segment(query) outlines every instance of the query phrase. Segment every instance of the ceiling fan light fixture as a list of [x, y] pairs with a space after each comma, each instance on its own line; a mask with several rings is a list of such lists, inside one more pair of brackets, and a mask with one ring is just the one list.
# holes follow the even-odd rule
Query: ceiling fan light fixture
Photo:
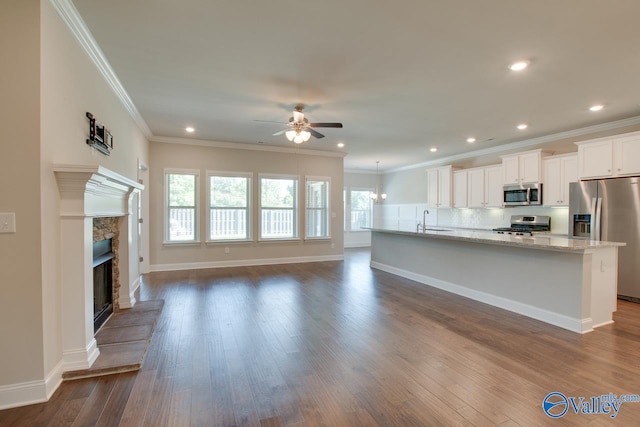
[[290, 130], [286, 132], [285, 133], [286, 138], [290, 141], [293, 141], [296, 136], [297, 136], [297, 132], [294, 130]]
[[310, 138], [311, 137], [311, 133], [309, 131], [303, 130], [299, 132], [303, 142], [307, 142]]

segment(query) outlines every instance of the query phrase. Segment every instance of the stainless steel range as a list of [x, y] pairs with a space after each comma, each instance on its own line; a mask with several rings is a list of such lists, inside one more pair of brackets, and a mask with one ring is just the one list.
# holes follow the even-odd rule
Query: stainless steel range
[[551, 229], [551, 218], [548, 216], [543, 216], [539, 215], [535, 216], [513, 215], [511, 218], [511, 226], [492, 229], [493, 231], [502, 234], [527, 235], [531, 236], [532, 235], [542, 233], [549, 233]]

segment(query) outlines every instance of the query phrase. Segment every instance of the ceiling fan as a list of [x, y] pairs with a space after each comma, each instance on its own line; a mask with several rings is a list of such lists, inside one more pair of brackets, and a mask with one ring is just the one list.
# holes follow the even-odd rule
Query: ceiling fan
[[[288, 140], [298, 144], [300, 144], [309, 140], [311, 136], [320, 139], [326, 136], [312, 128], [341, 128], [343, 127], [342, 123], [310, 123], [302, 111], [305, 106], [302, 104], [297, 104], [294, 110], [292, 117], [290, 117], [289, 122], [283, 124], [287, 127], [273, 134], [275, 136], [285, 134]], [[281, 122], [273, 122], [277, 124]]]

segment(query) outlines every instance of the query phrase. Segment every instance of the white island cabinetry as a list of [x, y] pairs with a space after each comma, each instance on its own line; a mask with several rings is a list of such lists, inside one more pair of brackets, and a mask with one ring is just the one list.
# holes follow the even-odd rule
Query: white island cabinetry
[[521, 314], [579, 333], [590, 332], [593, 328], [612, 323], [612, 314], [617, 308], [617, 265], [618, 249], [623, 243], [577, 240], [551, 236], [518, 236], [479, 231], [459, 230], [429, 231], [422, 233], [383, 229], [372, 229], [371, 266], [431, 286]]

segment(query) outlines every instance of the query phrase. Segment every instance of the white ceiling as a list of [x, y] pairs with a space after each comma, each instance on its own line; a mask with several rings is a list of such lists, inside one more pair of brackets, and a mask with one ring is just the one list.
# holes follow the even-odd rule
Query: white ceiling
[[[292, 146], [283, 136], [270, 136], [282, 127], [253, 120], [287, 121], [296, 103], [305, 103], [305, 113], [311, 122], [343, 122], [344, 129], [319, 129], [327, 138], [305, 142], [305, 148], [338, 151], [336, 143], [345, 142], [345, 168], [373, 170], [378, 159], [381, 171], [476, 150], [640, 115], [640, 26], [640, 0], [400, 0], [318, 0], [221, 1], [199, 0], [72, 0], [135, 105], [155, 136], [189, 138], [277, 146]], [[532, 64], [520, 74], [508, 70], [508, 64], [524, 57]], [[605, 109], [595, 114], [587, 109], [594, 103], [604, 103]], [[515, 129], [521, 121], [530, 124], [525, 132]], [[183, 130], [189, 124], [197, 129], [191, 136]], [[479, 141], [469, 145], [465, 139], [474, 135]], [[436, 154], [429, 152], [431, 145], [440, 148]]]

